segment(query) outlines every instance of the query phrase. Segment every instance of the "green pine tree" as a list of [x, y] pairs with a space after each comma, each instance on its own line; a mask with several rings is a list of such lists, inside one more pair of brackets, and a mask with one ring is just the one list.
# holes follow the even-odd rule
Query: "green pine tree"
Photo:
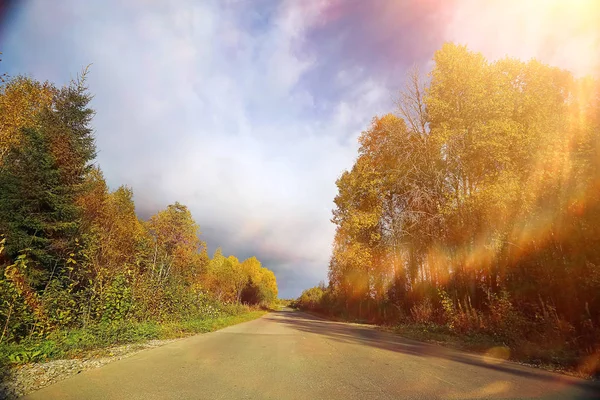
[[42, 111], [39, 116], [40, 128], [24, 128], [22, 145], [12, 147], [0, 172], [0, 231], [6, 234], [6, 253], [9, 259], [14, 259], [20, 252], [26, 252], [33, 266], [28, 274], [33, 286], [43, 286], [57, 266], [59, 271], [74, 248], [74, 242], [79, 232], [82, 211], [75, 201], [85, 186], [81, 185], [95, 155], [93, 132], [90, 126], [93, 111], [87, 106], [91, 98], [84, 84], [85, 80], [81, 79], [58, 91], [51, 107]]

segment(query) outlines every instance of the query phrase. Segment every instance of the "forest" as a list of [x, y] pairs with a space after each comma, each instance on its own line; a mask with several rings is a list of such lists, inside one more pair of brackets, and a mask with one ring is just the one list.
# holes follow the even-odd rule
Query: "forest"
[[3, 77], [0, 92], [0, 347], [45, 340], [50, 347], [40, 350], [33, 345], [19, 348], [19, 356], [12, 350], [0, 351], [0, 365], [7, 356], [14, 362], [37, 360], [59, 355], [61, 333], [74, 330], [79, 332], [77, 339], [101, 340], [100, 335], [107, 332], [115, 342], [134, 340], [129, 336], [132, 324], [159, 324], [214, 318], [246, 312], [252, 307], [268, 307], [277, 300], [278, 290], [275, 275], [254, 256], [241, 261], [234, 256], [224, 256], [220, 248], [209, 258], [206, 245], [200, 238], [200, 229], [186, 205], [173, 203], [144, 221], [137, 216], [131, 187], [123, 186], [110, 190], [95, 159], [96, 151], [92, 121], [95, 112], [89, 107], [92, 96], [86, 85], [87, 68], [79, 77], [63, 87], [22, 76]]
[[299, 307], [339, 317], [388, 325], [409, 324], [421, 326], [424, 331], [443, 331], [465, 336], [485, 335], [529, 359], [566, 362], [594, 358], [599, 366], [600, 348], [600, 82], [592, 77], [574, 77], [571, 73], [533, 60], [525, 62], [509, 58], [490, 62], [481, 54], [448, 42], [434, 54], [432, 71], [424, 77], [415, 69], [408, 74], [406, 86], [398, 96], [396, 112], [374, 118], [371, 126], [359, 136], [359, 151], [353, 167], [339, 176], [332, 221], [337, 226], [329, 268], [329, 283], [305, 291], [297, 302]]

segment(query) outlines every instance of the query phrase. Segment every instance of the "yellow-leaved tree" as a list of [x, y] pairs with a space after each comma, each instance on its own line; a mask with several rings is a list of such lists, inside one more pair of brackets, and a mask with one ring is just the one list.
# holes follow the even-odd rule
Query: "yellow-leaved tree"
[[11, 147], [20, 145], [22, 137], [22, 128], [39, 128], [39, 114], [45, 108], [49, 107], [52, 102], [53, 97], [57, 91], [55, 87], [47, 82], [42, 83], [23, 76], [17, 76], [6, 81], [0, 87], [0, 167], [5, 156]]
[[199, 227], [194, 221], [188, 208], [177, 202], [168, 206], [166, 210], [161, 211], [151, 217], [147, 225], [153, 240], [152, 258], [151, 265], [152, 275], [156, 281], [163, 282], [172, 277], [178, 277], [190, 282], [198, 280], [205, 264], [206, 246], [199, 238]]

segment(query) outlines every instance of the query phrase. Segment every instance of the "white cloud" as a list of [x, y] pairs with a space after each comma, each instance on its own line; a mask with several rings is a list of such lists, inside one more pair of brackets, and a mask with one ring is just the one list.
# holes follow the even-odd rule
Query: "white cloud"
[[[253, 252], [260, 258], [279, 262], [268, 266], [276, 271], [283, 296], [299, 295], [298, 290], [325, 279], [334, 229], [330, 221], [336, 179], [344, 169], [350, 167], [357, 151], [356, 137], [376, 113], [385, 111], [391, 96], [376, 80], [359, 81], [357, 73], [352, 80], [331, 83], [349, 92], [343, 99], [321, 99], [319, 88], [302, 86], [302, 77], [317, 66], [304, 42], [306, 31], [317, 21], [323, 3], [283, 2], [266, 20], [251, 28], [244, 22], [253, 6], [240, 2], [201, 2], [151, 3], [140, 1], [124, 5], [116, 0], [97, 4], [69, 1], [58, 12], [51, 4], [41, 0], [28, 3], [12, 32], [14, 45], [32, 49], [33, 54], [21, 55], [24, 72], [39, 78], [65, 82], [64, 71], [74, 75], [84, 64], [93, 63], [89, 84], [95, 96], [98, 159], [112, 188], [124, 183], [133, 187], [138, 208], [152, 213], [176, 200], [189, 206], [211, 248], [221, 245], [226, 253]], [[65, 57], [57, 58], [42, 49], [67, 46]]]
[[[89, 85], [95, 96], [98, 159], [112, 188], [124, 183], [133, 187], [139, 209], [151, 213], [177, 200], [190, 207], [211, 248], [221, 244], [226, 252], [243, 256], [253, 254], [272, 263], [266, 265], [275, 270], [284, 296], [290, 296], [325, 277], [335, 227], [329, 222], [336, 192], [335, 180], [355, 159], [358, 133], [367, 127], [373, 116], [392, 110], [393, 86], [402, 83], [385, 81], [416, 61], [425, 62], [422, 53], [446, 40], [461, 42], [493, 59], [508, 55], [525, 59], [535, 57], [582, 74], [593, 72], [599, 65], [600, 32], [597, 28], [600, 8], [595, 0], [575, 0], [569, 3], [558, 0], [502, 1], [459, 0], [451, 9], [449, 22], [440, 10], [435, 26], [427, 25], [434, 6], [415, 2], [401, 12], [420, 18], [424, 25], [399, 26], [393, 17], [394, 7], [348, 7], [342, 1], [329, 8], [326, 1], [249, 2], [245, 1], [186, 1], [168, 2], [143, 0], [98, 2], [69, 0], [60, 3], [34, 0], [19, 5], [14, 20], [4, 27], [0, 40], [5, 65], [13, 65], [14, 72], [63, 83], [92, 62]], [[369, 29], [357, 30], [365, 22]]]
[[459, 0], [453, 9], [452, 17], [445, 29], [446, 40], [467, 44], [470, 49], [481, 52], [492, 60], [508, 56], [525, 60], [536, 58], [544, 62], [567, 69], [580, 76], [588, 74], [600, 73], [600, 30], [597, 25], [600, 20], [600, 3], [596, 0], [525, 0], [521, 1], [509, 0]]

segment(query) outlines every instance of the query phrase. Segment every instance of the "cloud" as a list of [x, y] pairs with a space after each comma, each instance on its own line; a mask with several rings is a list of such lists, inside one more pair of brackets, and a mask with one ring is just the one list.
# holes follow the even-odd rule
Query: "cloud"
[[[255, 255], [277, 274], [282, 296], [296, 296], [301, 289], [325, 279], [334, 228], [329, 221], [335, 193], [335, 181], [344, 168], [350, 167], [356, 151], [356, 137], [375, 114], [387, 109], [392, 96], [382, 83], [369, 78], [359, 82], [336, 80], [327, 84], [345, 92], [344, 98], [321, 99], [320, 88], [302, 84], [303, 77], [319, 68], [318, 53], [305, 38], [320, 20], [326, 3], [283, 2], [260, 14], [248, 2], [180, 2], [173, 4], [145, 2], [97, 4], [66, 1], [59, 9], [43, 1], [31, 2], [20, 10], [3, 44], [15, 70], [63, 83], [84, 65], [93, 62], [89, 83], [97, 113], [94, 121], [99, 151], [98, 160], [112, 188], [124, 183], [133, 187], [139, 214], [147, 216], [177, 200], [189, 206], [211, 251], [221, 245], [225, 253], [243, 257]], [[22, 52], [19, 45], [32, 50]]]
[[461, 0], [456, 3], [450, 18], [445, 25], [444, 37], [448, 40], [469, 45], [470, 49], [481, 52], [489, 58], [497, 59], [509, 56], [525, 60], [536, 58], [546, 63], [567, 69], [579, 76], [590, 74], [600, 74], [600, 29], [597, 24], [600, 19], [600, 3], [596, 0], [574, 0], [566, 2], [561, 0], [537, 0], [515, 1], [492, 0], [483, 2], [476, 0]]
[[176, 200], [189, 206], [211, 251], [222, 245], [224, 252], [242, 258], [255, 255], [276, 272], [282, 297], [297, 296], [301, 290], [325, 279], [335, 226], [329, 222], [336, 192], [335, 181], [344, 169], [350, 168], [356, 155], [358, 134], [367, 127], [373, 117], [393, 110], [394, 93], [402, 86], [405, 70], [414, 64], [428, 67], [434, 51], [447, 39], [463, 43], [493, 59], [507, 54], [525, 58], [535, 57], [583, 72], [597, 65], [598, 38], [592, 13], [562, 8], [560, 15], [538, 2], [420, 1], [280, 1], [191, 1], [166, 2], [149, 0], [91, 2], [34, 0], [14, 3], [2, 22], [0, 48], [4, 53], [2, 66], [12, 74], [23, 73], [64, 84], [85, 65], [92, 63], [89, 85], [95, 96], [93, 101], [100, 164], [112, 189], [123, 183], [133, 187], [139, 214], [146, 217]]

